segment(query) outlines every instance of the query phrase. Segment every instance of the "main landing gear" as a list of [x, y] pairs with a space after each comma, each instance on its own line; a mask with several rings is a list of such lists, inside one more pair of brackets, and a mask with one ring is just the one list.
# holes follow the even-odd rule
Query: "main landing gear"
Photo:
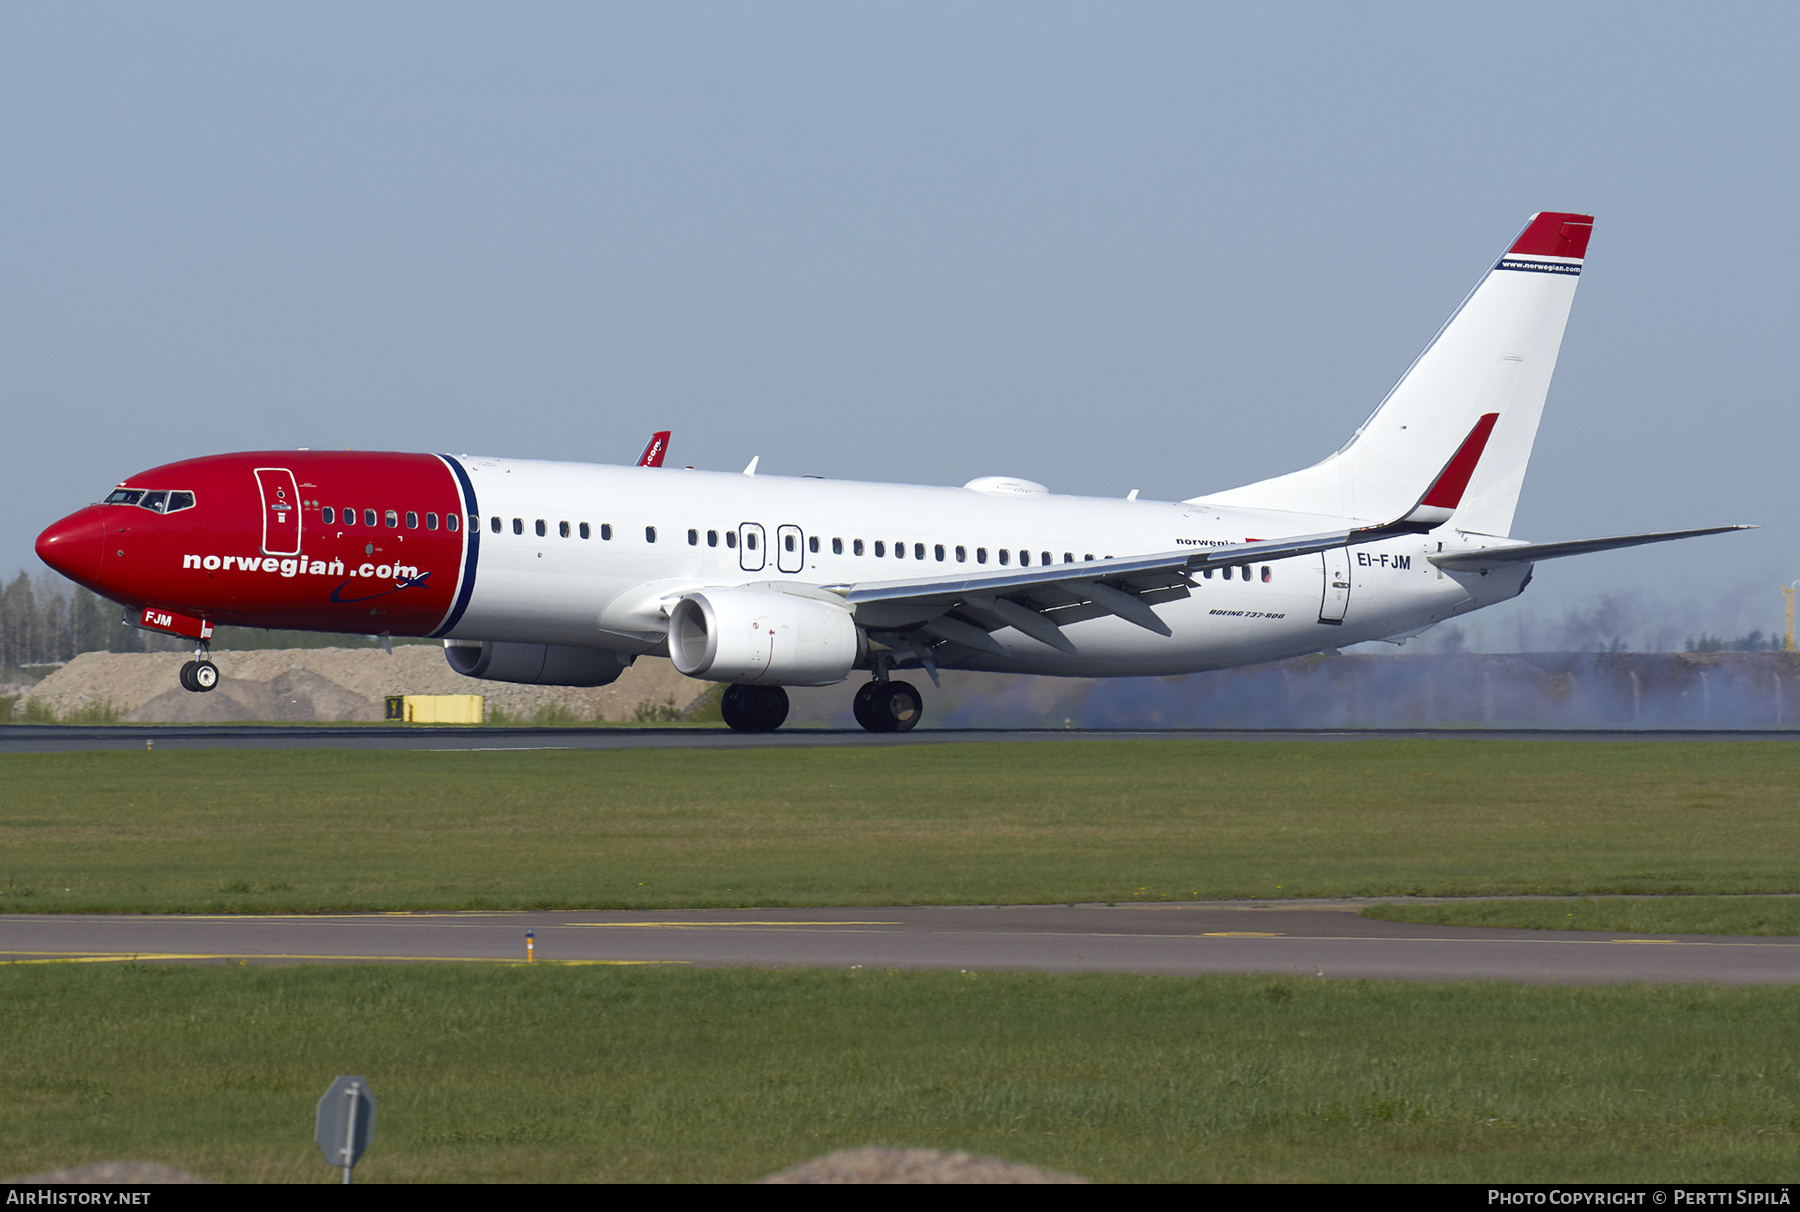
[[767, 732], [776, 730], [786, 719], [789, 709], [789, 700], [785, 690], [778, 686], [760, 686], [732, 684], [724, 691], [721, 703], [721, 713], [726, 724], [737, 732]]
[[[923, 699], [913, 686], [903, 681], [879, 680], [867, 683], [857, 691], [853, 700], [853, 712], [858, 723], [869, 732], [906, 732], [916, 726], [923, 714]], [[780, 727], [790, 710], [787, 692], [782, 687], [732, 684], [725, 689], [721, 702], [721, 714], [728, 727], [740, 732], [770, 732]]]
[[196, 646], [195, 660], [188, 661], [180, 668], [179, 681], [183, 688], [192, 692], [208, 692], [216, 687], [220, 679], [220, 673], [216, 665], [211, 661], [209, 649], [204, 643]]
[[923, 703], [919, 693], [911, 684], [901, 681], [879, 680], [867, 683], [857, 691], [853, 700], [853, 713], [858, 723], [869, 732], [903, 732], [911, 730], [923, 716]]

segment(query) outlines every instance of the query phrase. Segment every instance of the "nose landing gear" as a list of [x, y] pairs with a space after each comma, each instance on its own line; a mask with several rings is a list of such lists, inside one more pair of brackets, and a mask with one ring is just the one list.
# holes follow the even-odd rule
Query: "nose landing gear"
[[736, 732], [767, 732], [776, 730], [785, 720], [789, 710], [789, 699], [783, 687], [732, 684], [725, 690], [721, 702], [721, 713], [726, 724]]
[[902, 681], [870, 681], [858, 690], [853, 700], [853, 712], [858, 723], [869, 732], [902, 732], [911, 730], [922, 719], [923, 705], [919, 692], [910, 684]]
[[195, 659], [185, 663], [179, 672], [179, 681], [183, 688], [192, 692], [209, 692], [217, 686], [220, 676], [218, 668], [210, 659], [210, 648], [203, 643], [196, 646]]

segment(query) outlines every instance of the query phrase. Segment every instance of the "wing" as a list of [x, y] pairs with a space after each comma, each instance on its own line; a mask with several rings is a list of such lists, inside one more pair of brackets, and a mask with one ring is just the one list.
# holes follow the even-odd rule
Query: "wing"
[[871, 638], [898, 652], [904, 665], [919, 664], [929, 671], [976, 651], [1007, 658], [1013, 653], [989, 633], [1009, 626], [1071, 656], [1078, 650], [1061, 628], [1072, 623], [1111, 614], [1165, 637], [1172, 633], [1151, 608], [1156, 604], [1190, 596], [1192, 572], [1305, 555], [1417, 532], [1417, 525], [1403, 521], [1385, 525], [1221, 547], [1044, 566], [1000, 569], [963, 575], [831, 585], [823, 587], [850, 604]]
[[1028, 568], [1001, 569], [957, 576], [831, 585], [822, 587], [849, 602], [871, 639], [897, 652], [902, 665], [920, 664], [936, 679], [936, 668], [978, 651], [1009, 659], [1013, 653], [989, 633], [1010, 627], [1070, 656], [1078, 651], [1061, 628], [1073, 623], [1110, 614], [1165, 637], [1172, 634], [1151, 607], [1190, 596], [1192, 572], [1300, 556], [1433, 530], [1453, 514], [1498, 417], [1490, 413], [1479, 420], [1413, 507], [1398, 519], [1385, 524], [1238, 545]]

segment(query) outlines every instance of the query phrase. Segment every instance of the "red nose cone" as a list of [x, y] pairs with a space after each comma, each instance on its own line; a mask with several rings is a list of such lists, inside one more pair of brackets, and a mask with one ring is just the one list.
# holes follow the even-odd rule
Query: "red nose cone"
[[65, 576], [91, 587], [98, 581], [104, 549], [104, 534], [102, 522], [93, 509], [85, 509], [54, 524], [41, 533], [36, 542], [37, 555], [48, 565]]

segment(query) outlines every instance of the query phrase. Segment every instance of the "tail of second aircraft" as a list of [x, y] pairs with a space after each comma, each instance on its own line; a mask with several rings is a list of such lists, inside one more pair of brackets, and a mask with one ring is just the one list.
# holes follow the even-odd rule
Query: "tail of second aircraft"
[[1505, 537], [1509, 532], [1592, 228], [1592, 216], [1544, 211], [1533, 218], [1348, 443], [1328, 459], [1304, 470], [1197, 499], [1212, 504], [1371, 520], [1400, 518], [1417, 504], [1471, 432], [1490, 413], [1499, 417], [1453, 517], [1458, 530]]

